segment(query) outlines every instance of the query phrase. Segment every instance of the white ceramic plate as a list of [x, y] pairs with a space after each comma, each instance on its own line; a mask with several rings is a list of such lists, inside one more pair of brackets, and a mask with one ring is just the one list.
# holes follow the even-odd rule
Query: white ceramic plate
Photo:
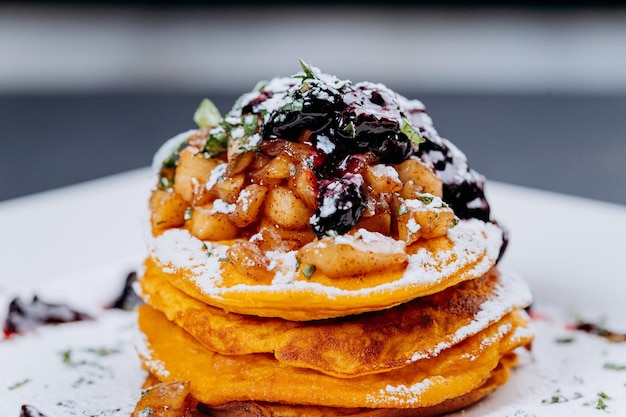
[[[134, 407], [144, 376], [132, 346], [135, 316], [131, 313], [101, 309], [121, 290], [126, 273], [140, 267], [144, 254], [142, 222], [149, 188], [149, 170], [144, 169], [76, 186], [0, 203], [0, 320], [4, 320], [9, 301], [16, 296], [28, 298], [37, 293], [44, 301], [65, 302], [98, 316], [96, 321], [45, 327], [26, 335], [0, 341], [0, 416], [19, 417], [21, 404], [30, 404], [49, 416], [127, 416]], [[618, 415], [626, 410], [626, 343], [610, 343], [602, 337], [568, 329], [578, 319], [601, 324], [614, 331], [626, 332], [626, 287], [625, 264], [626, 207], [618, 206], [492, 182], [487, 189], [495, 217], [509, 229], [511, 242], [501, 267], [521, 273], [529, 281], [535, 296], [533, 310], [539, 318], [534, 321], [537, 337], [531, 353], [522, 355], [520, 367], [513, 372], [509, 383], [475, 406], [454, 415], [467, 417], [490, 416], [556, 416], [601, 415], [608, 411]]]

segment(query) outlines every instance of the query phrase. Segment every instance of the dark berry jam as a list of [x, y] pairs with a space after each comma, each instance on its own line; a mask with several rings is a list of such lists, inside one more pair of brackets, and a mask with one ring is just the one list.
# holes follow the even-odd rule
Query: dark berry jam
[[37, 409], [33, 406], [27, 405], [22, 405], [20, 415], [20, 417], [47, 417], [46, 415], [42, 413]]
[[355, 175], [348, 173], [343, 178], [332, 180], [322, 180], [319, 185], [320, 189], [318, 197], [318, 209], [312, 222], [314, 232], [319, 236], [323, 236], [329, 233], [334, 232], [341, 234], [348, 232], [356, 223], [363, 213], [365, 206], [363, 177], [359, 175]]
[[610, 330], [603, 326], [595, 323], [589, 322], [579, 322], [573, 327], [577, 330], [596, 335], [604, 338], [612, 342], [626, 342], [626, 333], [621, 333]]
[[[320, 72], [303, 64], [303, 73], [290, 78], [278, 78], [260, 86], [257, 90], [242, 96], [231, 112], [231, 116], [240, 117], [250, 114], [257, 115], [262, 124], [258, 131], [261, 143], [243, 144], [257, 147], [262, 152], [275, 146], [264, 146], [264, 142], [284, 141], [307, 145], [316, 150], [315, 164], [310, 167], [319, 183], [318, 210], [312, 218], [312, 226], [319, 237], [331, 230], [341, 234], [350, 230], [360, 220], [366, 200], [362, 187], [355, 185], [364, 160], [369, 164], [398, 164], [415, 154], [443, 180], [443, 200], [452, 207], [458, 217], [463, 219], [474, 218], [490, 222], [490, 210], [483, 191], [484, 177], [468, 167], [465, 155], [452, 144], [438, 135], [421, 102], [408, 100], [382, 85], [365, 82], [354, 84]], [[337, 203], [336, 210], [330, 215], [326, 204]]]
[[3, 327], [4, 334], [8, 337], [14, 334], [20, 334], [36, 328], [43, 325], [73, 322], [93, 319], [90, 315], [76, 310], [64, 304], [54, 304], [43, 302], [35, 295], [30, 303], [25, 302], [19, 298], [14, 299], [9, 306], [9, 311]]
[[136, 293], [133, 288], [133, 286], [137, 279], [137, 272], [132, 272], [127, 275], [121, 294], [113, 301], [109, 308], [116, 309], [120, 309], [126, 311], [131, 311], [143, 303], [141, 299]]

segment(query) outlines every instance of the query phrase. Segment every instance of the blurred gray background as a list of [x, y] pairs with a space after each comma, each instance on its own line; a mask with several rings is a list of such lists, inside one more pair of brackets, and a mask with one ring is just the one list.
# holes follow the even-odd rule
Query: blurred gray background
[[258, 80], [299, 72], [299, 58], [341, 78], [380, 82], [410, 98], [423, 100], [441, 135], [455, 142], [468, 156], [471, 166], [491, 179], [626, 205], [626, 8], [589, 5], [481, 3], [469, 7], [443, 2], [411, 7], [392, 2], [322, 2], [291, 4], [286, 2], [244, 3], [149, 3], [131, 2], [93, 3], [90, 7], [67, 3], [0, 3], [0, 201], [147, 166], [159, 145], [178, 132], [193, 127], [192, 114], [203, 96], [210, 98], [226, 113], [239, 95], [250, 90]]

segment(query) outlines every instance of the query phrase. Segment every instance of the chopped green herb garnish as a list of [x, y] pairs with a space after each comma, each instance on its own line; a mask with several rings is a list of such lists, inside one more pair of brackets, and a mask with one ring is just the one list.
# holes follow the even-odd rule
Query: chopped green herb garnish
[[304, 103], [301, 99], [295, 99], [292, 101], [288, 102], [282, 106], [281, 106], [280, 110], [284, 112], [298, 112], [302, 111]]
[[565, 402], [569, 401], [566, 398], [561, 395], [553, 395], [548, 399], [544, 399], [542, 400], [542, 404], [552, 404]]
[[599, 392], [598, 394], [597, 392], [597, 399], [595, 403], [591, 402], [587, 402], [583, 405], [592, 406], [599, 410], [605, 410], [609, 407], [605, 401], [605, 400], [609, 400], [612, 398], [607, 395], [607, 394], [603, 392]]
[[188, 207], [185, 209], [184, 216], [184, 220], [187, 221], [192, 219], [193, 217], [193, 209], [192, 207]]
[[626, 364], [606, 363], [605, 363], [603, 367], [605, 369], [617, 371], [625, 371], [626, 369]]
[[349, 135], [349, 137], [354, 138], [356, 137], [356, 129], [354, 124], [353, 121], [350, 121], [343, 129], [345, 133]]
[[259, 121], [258, 116], [257, 116], [253, 114], [249, 114], [251, 115], [246, 115], [242, 116], [242, 124], [244, 128], [244, 131], [246, 135], [251, 135], [257, 132], [259, 127]]
[[459, 224], [460, 220], [457, 216], [455, 216], [450, 225], [450, 228], [454, 228], [455, 227]]
[[121, 353], [120, 349], [112, 348], [90, 348], [86, 350], [87, 352], [92, 353], [98, 356], [103, 357], [109, 356], [115, 354]]
[[317, 78], [317, 77], [312, 68], [309, 64], [305, 63], [301, 58], [300, 60], [300, 64], [304, 73], [304, 77], [297, 76], [297, 77], [305, 79], [310, 78]]
[[230, 259], [227, 257], [220, 257], [219, 259], [218, 257], [218, 262], [230, 262]]
[[62, 352], [61, 353], [63, 363], [67, 364], [71, 364], [72, 362], [72, 353], [71, 349], [69, 349]]
[[178, 149], [164, 160], [163, 161], [162, 166], [165, 168], [173, 168], [177, 166], [178, 160], [178, 153], [180, 149]]
[[583, 396], [580, 392], [576, 392], [569, 398], [562, 394], [560, 390], [557, 390], [551, 397], [547, 399], [543, 399], [541, 403], [544, 404], [549, 404], [562, 403], [581, 398]]
[[406, 204], [401, 204], [398, 208], [398, 215], [404, 215], [408, 213], [409, 212], [407, 207]]
[[423, 204], [428, 205], [432, 203], [435, 197], [431, 195], [427, 194], [421, 194], [418, 196], [418, 200], [423, 203]]
[[9, 390], [14, 390], [19, 388], [25, 385], [30, 382], [30, 379], [27, 378], [23, 380], [18, 382], [8, 387]]
[[302, 267], [302, 274], [309, 280], [316, 270], [316, 269], [315, 265], [309, 264], [307, 264]]
[[228, 135], [226, 131], [223, 126], [218, 126], [210, 131], [202, 151], [206, 157], [213, 157], [218, 155], [226, 151], [227, 147]]
[[555, 339], [555, 342], [559, 344], [568, 344], [573, 343], [576, 339], [573, 337], [563, 337]]
[[409, 140], [414, 143], [417, 144], [424, 142], [424, 139], [414, 127], [410, 124], [409, 120], [405, 117], [402, 118], [402, 123], [400, 128], [400, 132], [406, 135]]
[[221, 119], [221, 116], [219, 111], [213, 102], [207, 98], [206, 98], [201, 101], [199, 106], [195, 112], [193, 118], [194, 122], [201, 128], [217, 126]]

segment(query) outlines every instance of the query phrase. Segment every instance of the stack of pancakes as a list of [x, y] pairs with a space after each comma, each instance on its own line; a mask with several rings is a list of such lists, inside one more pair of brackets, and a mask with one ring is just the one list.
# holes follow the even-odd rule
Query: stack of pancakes
[[[272, 80], [241, 98], [230, 113], [221, 118], [207, 101], [195, 115], [200, 128], [186, 132], [167, 142], [154, 158], [158, 184], [150, 200], [149, 256], [137, 287], [146, 304], [139, 309], [139, 328], [143, 336], [136, 348], [145, 367], [159, 382], [188, 381], [190, 395], [208, 415], [224, 416], [431, 416], [464, 407], [481, 399], [507, 380], [510, 370], [516, 363], [516, 348], [530, 345], [533, 336], [524, 310], [531, 302], [530, 290], [520, 277], [499, 271], [496, 265], [505, 245], [504, 231], [491, 219], [482, 190], [482, 178], [468, 167], [462, 153], [435, 132], [420, 102], [409, 101], [378, 84], [351, 84], [306, 66], [295, 77]], [[310, 123], [316, 98], [337, 104], [340, 96], [343, 114], [333, 107], [325, 116], [345, 119], [349, 108], [357, 140], [360, 132], [378, 148], [342, 146], [346, 139], [329, 137], [330, 128], [292, 123], [289, 131], [276, 128], [277, 121], [299, 120]], [[379, 153], [381, 142], [372, 139], [373, 121], [398, 131], [394, 138], [405, 151], [402, 156]], [[243, 122], [254, 116], [253, 128]]]

